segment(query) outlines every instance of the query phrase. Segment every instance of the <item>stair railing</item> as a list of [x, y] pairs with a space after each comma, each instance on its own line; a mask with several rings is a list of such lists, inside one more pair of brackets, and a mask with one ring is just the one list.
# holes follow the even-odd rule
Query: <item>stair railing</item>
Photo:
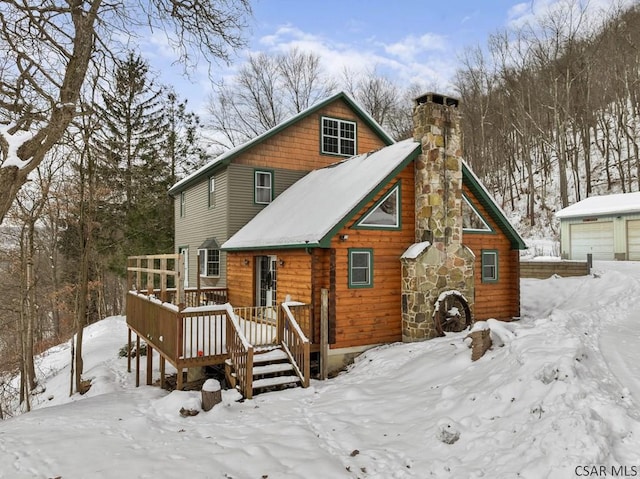
[[290, 301], [282, 304], [282, 317], [279, 323], [278, 334], [279, 341], [283, 349], [288, 356], [293, 366], [296, 373], [300, 378], [302, 387], [308, 387], [310, 380], [310, 342], [301, 329], [290, 308], [297, 308], [305, 306], [310, 309], [310, 305], [298, 302]]
[[229, 357], [233, 365], [236, 376], [237, 386], [241, 394], [247, 399], [251, 399], [253, 394], [253, 363], [254, 349], [243, 333], [240, 327], [239, 321], [230, 305], [227, 310], [226, 346]]

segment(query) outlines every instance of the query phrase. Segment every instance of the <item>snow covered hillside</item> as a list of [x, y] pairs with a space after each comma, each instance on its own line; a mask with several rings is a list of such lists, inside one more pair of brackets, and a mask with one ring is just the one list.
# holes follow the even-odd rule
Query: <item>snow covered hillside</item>
[[261, 395], [241, 403], [235, 391], [223, 391], [223, 403], [194, 417], [182, 418], [178, 412], [182, 406], [199, 404], [199, 392], [165, 392], [156, 387], [134, 387], [134, 376], [126, 372], [126, 359], [118, 358], [118, 349], [127, 341], [124, 318], [110, 318], [91, 326], [86, 333], [85, 370], [93, 385], [87, 396], [67, 398], [69, 376], [66, 346], [51, 349], [38, 363], [46, 386], [35, 411], [0, 423], [0, 478], [227, 478], [533, 478], [565, 478], [587, 476], [586, 472], [606, 470], [609, 477], [621, 472], [640, 474], [640, 263], [596, 263], [596, 274], [589, 277], [522, 281], [523, 320], [509, 324], [490, 322], [495, 347], [474, 364], [463, 332], [421, 343], [395, 344], [369, 351], [347, 372], [325, 382], [313, 381], [311, 387]]

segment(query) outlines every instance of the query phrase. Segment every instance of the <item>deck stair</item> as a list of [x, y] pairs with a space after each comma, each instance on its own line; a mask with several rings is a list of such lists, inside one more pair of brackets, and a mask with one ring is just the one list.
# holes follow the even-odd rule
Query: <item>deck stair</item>
[[[252, 396], [260, 393], [281, 390], [302, 385], [300, 377], [296, 373], [294, 367], [285, 351], [278, 345], [256, 346], [253, 362], [252, 387]], [[225, 362], [225, 372], [229, 385], [237, 389], [242, 393], [240, 387], [237, 383], [236, 373], [230, 359]]]
[[284, 351], [281, 346], [275, 345], [257, 347], [254, 355], [253, 366], [253, 379], [252, 383], [254, 395], [263, 392], [286, 389], [286, 388], [300, 386], [300, 379], [294, 370], [294, 368], [288, 356]]

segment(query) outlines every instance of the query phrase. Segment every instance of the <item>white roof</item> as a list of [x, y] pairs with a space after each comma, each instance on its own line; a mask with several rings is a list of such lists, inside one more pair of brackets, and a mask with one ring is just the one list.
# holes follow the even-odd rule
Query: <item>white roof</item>
[[293, 246], [317, 246], [324, 237], [357, 207], [373, 190], [390, 176], [406, 159], [420, 148], [420, 144], [412, 139], [408, 139], [373, 152], [356, 156], [331, 166], [312, 171], [285, 191], [226, 242], [222, 245], [222, 249], [232, 249]]
[[562, 218], [569, 218], [585, 216], [631, 213], [640, 213], [640, 191], [633, 193], [617, 194], [598, 196], [594, 196], [587, 198], [557, 212], [555, 217]]

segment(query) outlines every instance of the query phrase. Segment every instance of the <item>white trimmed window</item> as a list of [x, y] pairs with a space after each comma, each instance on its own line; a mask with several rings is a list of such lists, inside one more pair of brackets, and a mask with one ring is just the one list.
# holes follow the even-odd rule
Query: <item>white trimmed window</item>
[[216, 277], [220, 276], [220, 251], [217, 249], [199, 249], [198, 251], [200, 263], [200, 276], [211, 277]]
[[268, 171], [254, 171], [254, 185], [255, 187], [254, 200], [256, 204], [267, 204], [271, 202], [273, 198], [273, 173]]
[[214, 207], [215, 205], [215, 179], [213, 176], [209, 178], [208, 187], [208, 204], [209, 208]]
[[186, 213], [186, 192], [181, 192], [180, 197], [180, 217], [184, 217]]
[[322, 153], [334, 154], [348, 156], [352, 156], [356, 154], [356, 123], [354, 122], [325, 117], [322, 117], [322, 133], [321, 137], [322, 149]]

